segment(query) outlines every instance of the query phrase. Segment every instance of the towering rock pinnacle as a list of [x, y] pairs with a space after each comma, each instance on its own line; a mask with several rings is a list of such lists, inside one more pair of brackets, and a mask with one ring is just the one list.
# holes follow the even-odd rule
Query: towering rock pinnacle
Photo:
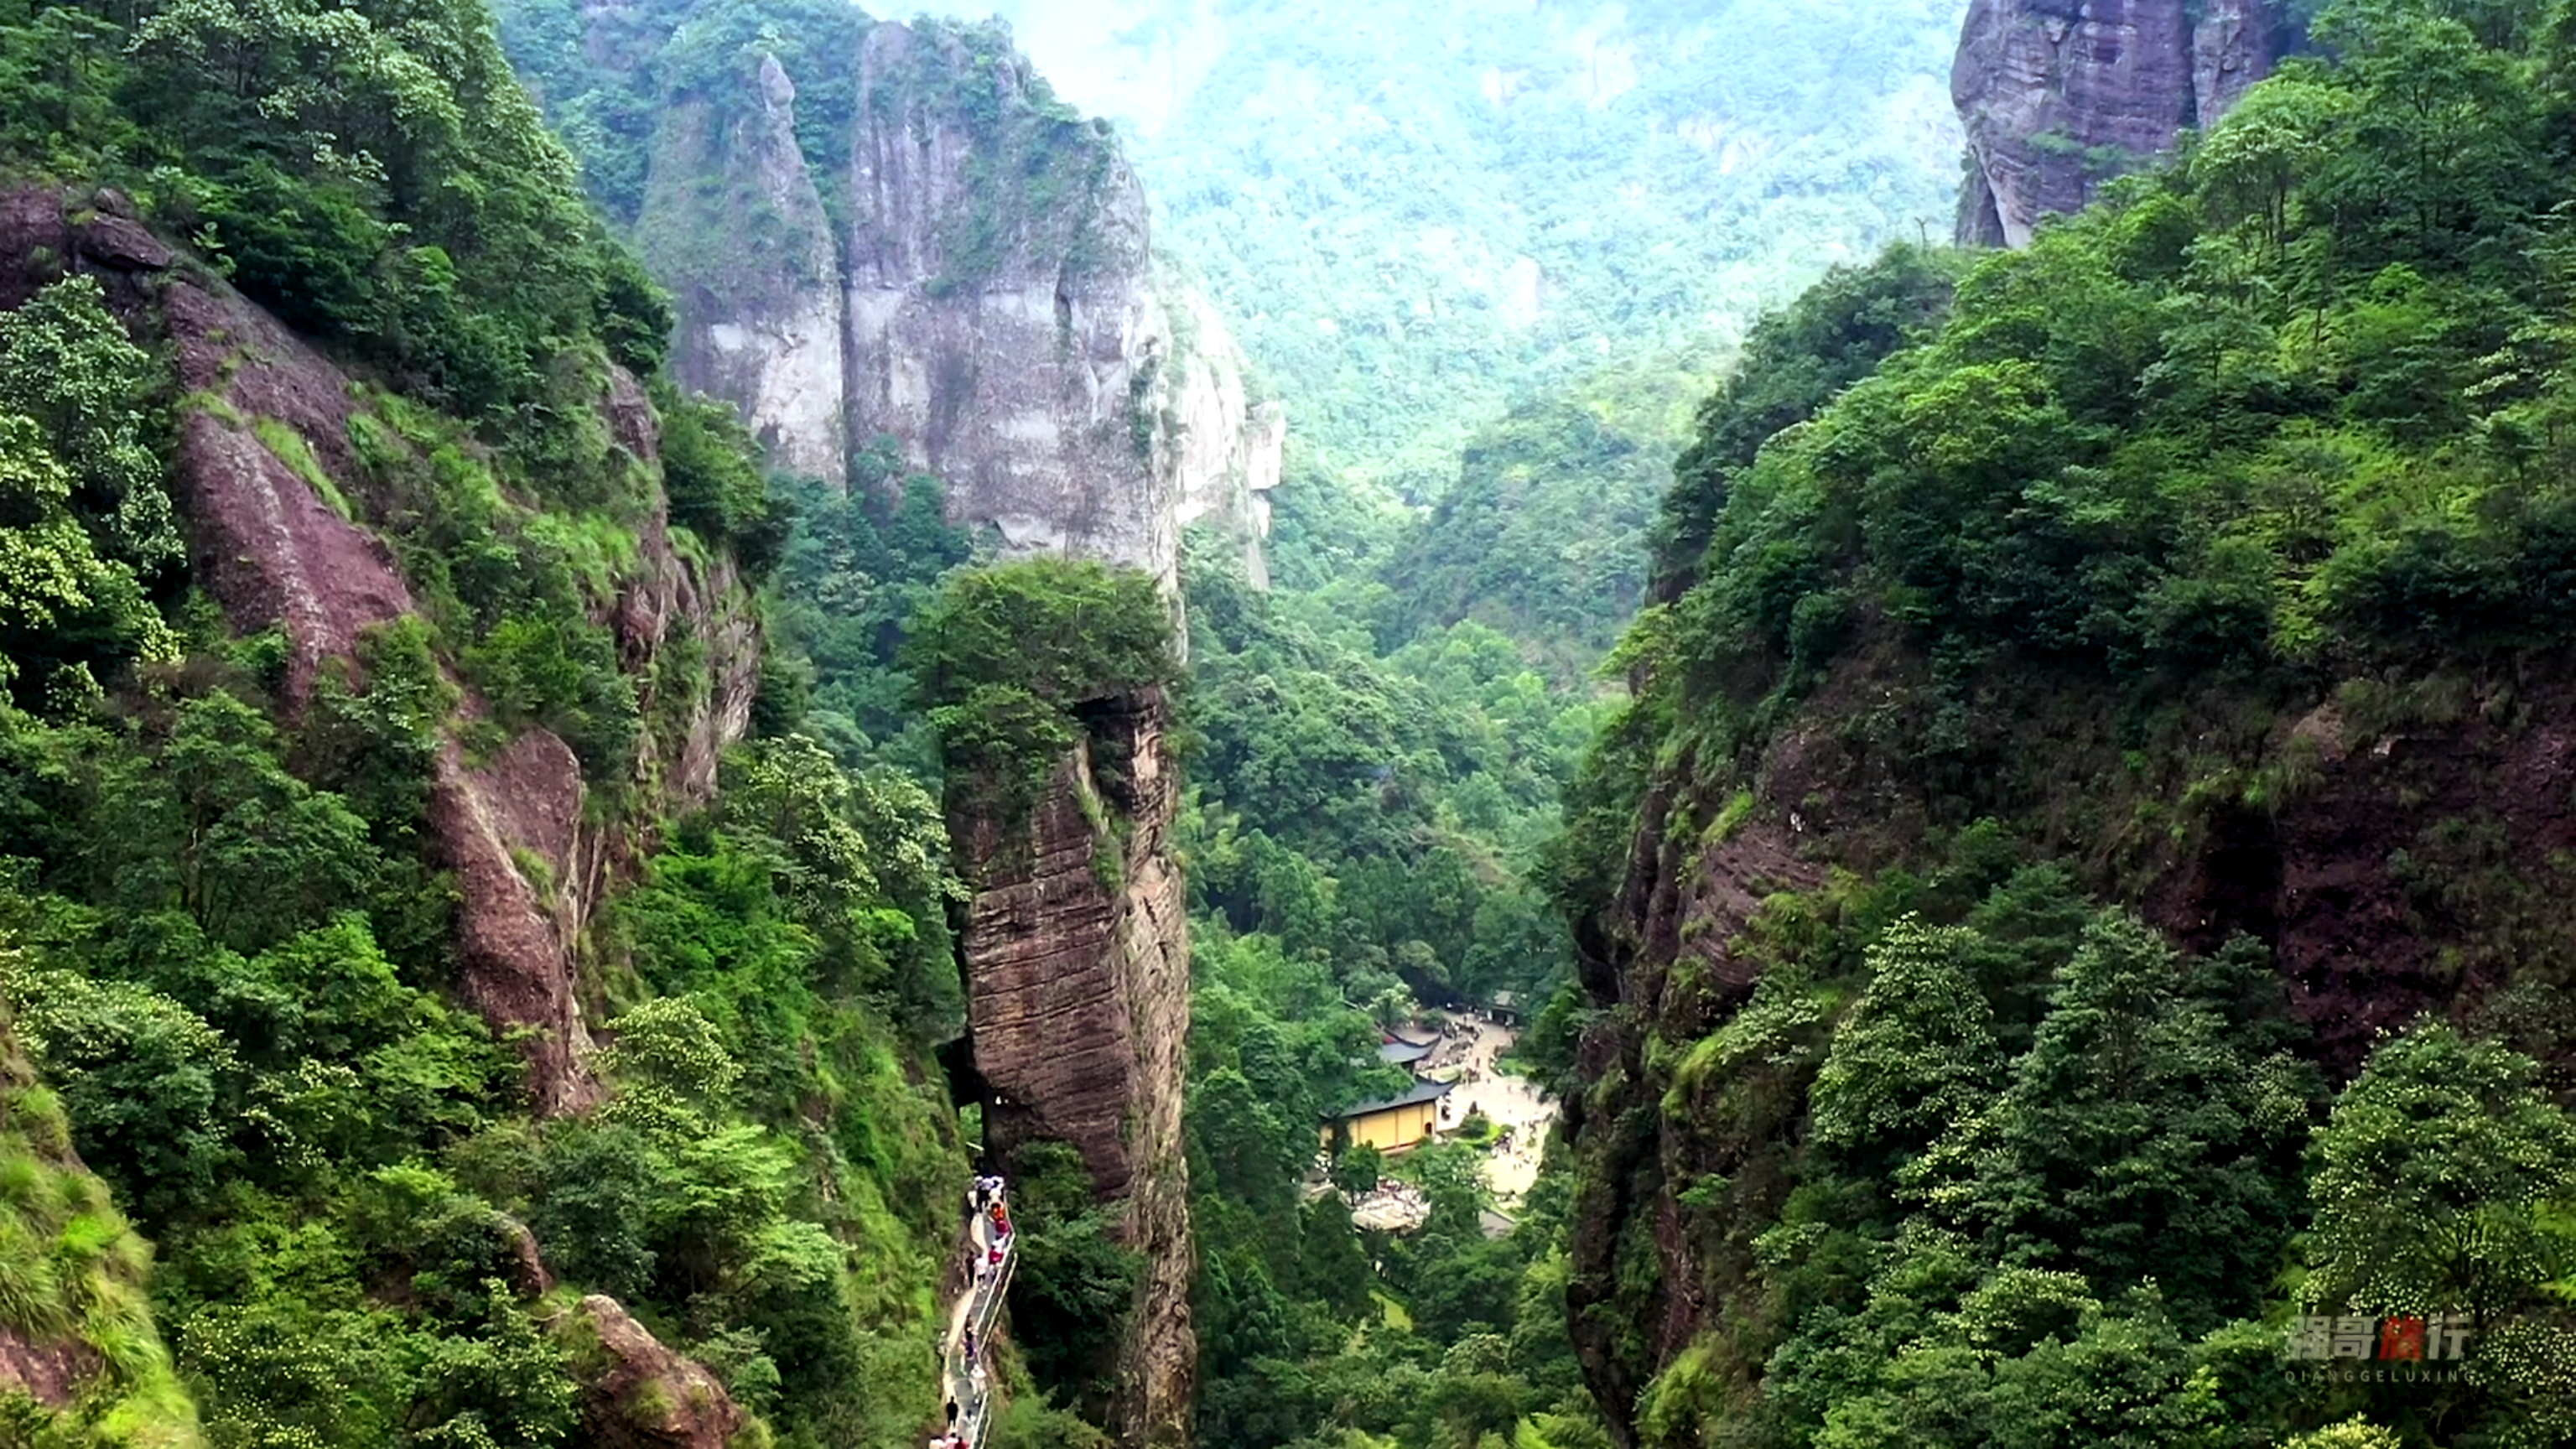
[[1156, 467], [1146, 396], [1171, 344], [1150, 291], [1146, 199], [1103, 123], [1085, 122], [1052, 101], [1021, 58], [977, 49], [965, 31], [887, 23], [868, 33], [859, 67], [860, 124], [850, 178], [853, 219], [848, 255], [849, 416], [854, 434], [901, 438], [914, 463], [944, 480], [957, 515], [998, 529], [1008, 549], [1098, 558], [1171, 577], [1177, 562], [1177, 480]]
[[[638, 230], [648, 262], [678, 297], [676, 366], [684, 385], [734, 402], [775, 461], [792, 472], [846, 482], [853, 453], [884, 438], [942, 484], [949, 518], [999, 540], [1004, 557], [1052, 553], [1139, 568], [1177, 597], [1180, 528], [1202, 518], [1242, 539], [1255, 579], [1286, 427], [1280, 409], [1250, 397], [1240, 353], [1206, 300], [1156, 272], [1144, 193], [1109, 128], [1060, 104], [999, 26], [921, 22], [867, 26], [847, 48], [847, 81], [801, 72], [817, 113], [844, 114], [818, 153], [812, 116], [800, 130], [797, 86], [775, 57], [761, 56], [743, 88], [671, 96], [656, 139]], [[974, 1066], [987, 1087], [988, 1147], [1000, 1158], [1037, 1139], [1078, 1149], [1101, 1199], [1125, 1204], [1124, 1237], [1145, 1263], [1120, 1360], [1116, 1427], [1127, 1444], [1177, 1444], [1187, 1439], [1197, 1354], [1188, 1308], [1192, 1269], [1181, 1124], [1189, 971], [1179, 878], [1166, 842], [1177, 809], [1165, 700], [1151, 691], [1085, 702], [1087, 734], [1025, 816], [980, 816], [952, 790], [951, 829], [973, 896], [963, 937]]]
[[2100, 184], [2171, 146], [2181, 129], [2213, 125], [2280, 57], [2289, 36], [2281, 0], [1972, 0], [1953, 71], [1952, 94], [1967, 133], [1973, 168], [1965, 186], [1957, 229], [1963, 244], [2025, 246], [2043, 216], [2082, 208]]
[[1147, 202], [1110, 129], [1060, 104], [999, 27], [927, 23], [873, 25], [856, 45], [854, 119], [825, 156], [799, 145], [796, 85], [766, 54], [743, 91], [673, 97], [658, 131], [638, 234], [653, 270], [678, 296], [677, 372], [689, 388], [733, 401], [779, 465], [798, 474], [842, 481], [851, 452], [877, 438], [893, 438], [912, 465], [941, 479], [951, 520], [996, 536], [1006, 557], [1052, 552], [1139, 567], [1174, 585], [1181, 525], [1203, 517], [1243, 538], [1255, 573], [1286, 428], [1278, 407], [1248, 397], [1240, 351], [1202, 296], [1160, 272], [1150, 252]]
[[1177, 811], [1178, 783], [1166, 746], [1169, 706], [1158, 690], [1100, 699], [1082, 707], [1087, 732], [1026, 818], [994, 819], [951, 809], [952, 832], [975, 889], [964, 934], [974, 1058], [986, 1084], [986, 1150], [1004, 1161], [1034, 1140], [1066, 1141], [1080, 1152], [1102, 1197], [1126, 1202], [1125, 1238], [1146, 1263], [1120, 1358], [1119, 1428], [1128, 1445], [1186, 1443], [1197, 1358], [1188, 1297], [1192, 1268], [1182, 1127], [1183, 1053], [1189, 1024], [1188, 951], [1181, 883], [1167, 840]]
[[[762, 55], [753, 89], [729, 115], [706, 98], [676, 100], [657, 134], [652, 176], [638, 228], [658, 277], [674, 294], [678, 319], [673, 357], [674, 371], [688, 389], [733, 401], [777, 468], [806, 477], [840, 478], [846, 467], [839, 249], [820, 192], [808, 172], [795, 135], [795, 87], [774, 56]], [[711, 182], [717, 209], [761, 218], [755, 229], [709, 225]]]

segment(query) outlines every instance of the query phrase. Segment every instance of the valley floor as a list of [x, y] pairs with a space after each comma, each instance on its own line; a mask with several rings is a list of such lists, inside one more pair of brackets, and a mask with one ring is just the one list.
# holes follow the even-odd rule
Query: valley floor
[[1509, 1135], [1509, 1147], [1498, 1146], [1487, 1155], [1484, 1178], [1500, 1203], [1509, 1207], [1535, 1183], [1544, 1139], [1557, 1114], [1557, 1104], [1530, 1079], [1501, 1070], [1497, 1061], [1517, 1040], [1518, 1030], [1488, 1022], [1469, 1022], [1472, 1033], [1455, 1062], [1455, 1072], [1444, 1070], [1433, 1074], [1460, 1084], [1444, 1109], [1455, 1117], [1442, 1123], [1445, 1130], [1479, 1111]]

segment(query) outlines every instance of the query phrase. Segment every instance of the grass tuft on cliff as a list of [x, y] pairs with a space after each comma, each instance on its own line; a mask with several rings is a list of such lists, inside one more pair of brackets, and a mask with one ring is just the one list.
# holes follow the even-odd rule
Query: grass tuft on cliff
[[0, 936], [0, 1364], [10, 1382], [0, 1389], [0, 1432], [19, 1442], [97, 1449], [197, 1449], [204, 1444], [195, 1404], [175, 1372], [154, 1322], [148, 1294], [152, 1252], [111, 1202], [108, 1188], [74, 1156], [61, 1098], [43, 1086], [21, 1046], [14, 1016], [31, 965], [12, 943]]

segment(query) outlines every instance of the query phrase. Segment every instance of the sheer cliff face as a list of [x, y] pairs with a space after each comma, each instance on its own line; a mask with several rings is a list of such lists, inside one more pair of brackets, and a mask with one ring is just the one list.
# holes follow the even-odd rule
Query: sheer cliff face
[[[885, 436], [945, 485], [951, 519], [996, 535], [1006, 556], [1057, 553], [1122, 563], [1174, 580], [1181, 525], [1204, 516], [1256, 544], [1268, 515], [1258, 493], [1277, 482], [1284, 419], [1247, 399], [1240, 352], [1202, 297], [1156, 277], [1144, 193], [1107, 128], [1063, 108], [997, 29], [882, 24], [868, 31], [855, 58], [856, 122], [823, 158], [798, 149], [794, 87], [775, 60], [764, 56], [747, 95], [677, 98], [660, 125], [639, 233], [650, 263], [679, 298], [678, 372], [690, 387], [734, 401], [783, 468], [841, 479], [851, 447]], [[825, 192], [846, 197], [845, 223], [832, 220]]]
[[1187, 939], [1180, 879], [1168, 849], [1179, 794], [1164, 738], [1170, 714], [1159, 690], [1087, 704], [1087, 738], [1059, 767], [1033, 812], [1022, 820], [952, 814], [951, 827], [975, 889], [963, 938], [975, 1059], [987, 1086], [987, 1151], [1004, 1161], [1029, 1141], [1058, 1139], [1079, 1149], [1103, 1198], [1126, 1201], [1125, 1237], [1146, 1261], [1121, 1360], [1120, 1430], [1127, 1444], [1185, 1442], [1197, 1355], [1189, 1304], [1191, 1268], [1182, 1131], [1183, 1059], [1189, 1012]]
[[1267, 570], [1259, 545], [1271, 527], [1270, 492], [1280, 483], [1287, 424], [1284, 409], [1275, 401], [1252, 403], [1243, 358], [1214, 305], [1202, 294], [1188, 290], [1176, 304], [1175, 333], [1184, 340], [1175, 350], [1175, 365], [1158, 374], [1153, 422], [1157, 465], [1176, 479], [1181, 490], [1177, 516], [1183, 527], [1203, 520], [1241, 541], [1253, 586], [1267, 588]]
[[856, 435], [900, 438], [914, 463], [944, 480], [958, 514], [998, 529], [1008, 550], [1097, 558], [1170, 577], [1177, 561], [1177, 496], [1170, 474], [1152, 467], [1151, 420], [1137, 415], [1171, 345], [1149, 290], [1145, 199], [1104, 128], [1043, 110], [1025, 61], [980, 59], [956, 32], [884, 25], [870, 32], [861, 55], [860, 116], [850, 178], [853, 218], [847, 279], [851, 426]]
[[[774, 57], [762, 56], [751, 95], [730, 119], [706, 100], [684, 100], [669, 110], [657, 137], [652, 173], [665, 183], [649, 189], [638, 228], [659, 279], [673, 290], [678, 318], [671, 365], [690, 390], [734, 401], [778, 468], [805, 477], [838, 478], [846, 467], [839, 252], [820, 193], [807, 171], [794, 132], [794, 87]], [[759, 220], [755, 228], [708, 227], [711, 212]], [[720, 187], [711, 208], [707, 186]]]
[[2270, 68], [2280, 55], [2285, 18], [2278, 0], [1972, 0], [1952, 76], [1953, 97], [1967, 132], [1973, 168], [1962, 201], [1958, 232], [1966, 244], [2026, 245], [2042, 216], [2078, 210], [2101, 183], [2172, 145], [2180, 129], [2212, 125]]
[[[822, 158], [798, 138], [795, 85], [765, 56], [748, 94], [678, 98], [663, 116], [638, 229], [649, 262], [679, 298], [677, 366], [687, 385], [732, 400], [783, 467], [843, 479], [850, 451], [883, 437], [943, 483], [950, 518], [998, 537], [1005, 556], [1054, 553], [1140, 568], [1176, 594], [1180, 528], [1201, 519], [1240, 536], [1255, 570], [1284, 439], [1284, 416], [1251, 398], [1240, 353], [1205, 299], [1156, 279], [1144, 194], [1108, 129], [1060, 106], [997, 27], [872, 26], [855, 46], [853, 121]], [[1124, 1349], [1118, 1430], [1134, 1445], [1184, 1440], [1195, 1370], [1180, 1071], [1189, 1010], [1187, 948], [1178, 878], [1166, 844], [1177, 797], [1163, 742], [1167, 709], [1158, 695], [1087, 705], [1092, 732], [1025, 820], [951, 819], [974, 896], [963, 937], [974, 1061], [988, 1088], [988, 1147], [999, 1156], [1038, 1138], [1079, 1148], [1103, 1199], [1126, 1203], [1125, 1236], [1146, 1262]]]
[[[181, 419], [171, 484], [192, 536], [195, 575], [240, 631], [281, 630], [291, 646], [283, 692], [288, 710], [301, 709], [322, 670], [351, 664], [365, 631], [418, 612], [414, 594], [384, 539], [325, 499], [255, 426], [274, 423], [296, 434], [342, 498], [368, 503], [372, 487], [349, 442], [363, 393], [357, 382], [257, 307], [181, 263], [109, 194], [73, 205], [49, 189], [0, 190], [0, 304], [67, 264], [99, 274], [128, 325], [167, 345], [189, 405]], [[502, 1036], [517, 1035], [541, 1111], [574, 1111], [595, 1099], [575, 949], [613, 877], [641, 854], [631, 822], [583, 809], [588, 786], [572, 750], [545, 729], [529, 729], [478, 761], [450, 734], [434, 766], [428, 825], [460, 895], [456, 943], [459, 989]], [[661, 702], [677, 727], [642, 737], [631, 769], [648, 813], [656, 802], [678, 810], [712, 797], [718, 754], [747, 727], [761, 647], [751, 602], [727, 562], [693, 563], [671, 547], [659, 490], [638, 529], [638, 558], [600, 604], [650, 717], [663, 642], [678, 629], [705, 647], [707, 689], [686, 702]], [[650, 407], [630, 377], [608, 378], [598, 404], [619, 445], [651, 467], [659, 447]], [[547, 887], [532, 882], [520, 861], [543, 860]], [[469, 695], [457, 725], [482, 712]]]

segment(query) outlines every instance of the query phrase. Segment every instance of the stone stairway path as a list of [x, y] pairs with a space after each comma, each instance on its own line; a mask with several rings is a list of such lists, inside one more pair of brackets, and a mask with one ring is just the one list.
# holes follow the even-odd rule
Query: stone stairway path
[[[947, 1403], [957, 1405], [955, 1436], [960, 1449], [983, 1449], [991, 1428], [992, 1404], [989, 1380], [975, 1371], [965, 1358], [966, 1335], [971, 1331], [980, 1359], [988, 1356], [991, 1334], [999, 1316], [1016, 1262], [1016, 1233], [998, 1234], [988, 1208], [972, 1212], [968, 1225], [968, 1289], [952, 1303], [943, 1344], [943, 1388]], [[974, 1269], [976, 1262], [987, 1259], [997, 1241], [1003, 1252], [1002, 1262], [979, 1278]]]

